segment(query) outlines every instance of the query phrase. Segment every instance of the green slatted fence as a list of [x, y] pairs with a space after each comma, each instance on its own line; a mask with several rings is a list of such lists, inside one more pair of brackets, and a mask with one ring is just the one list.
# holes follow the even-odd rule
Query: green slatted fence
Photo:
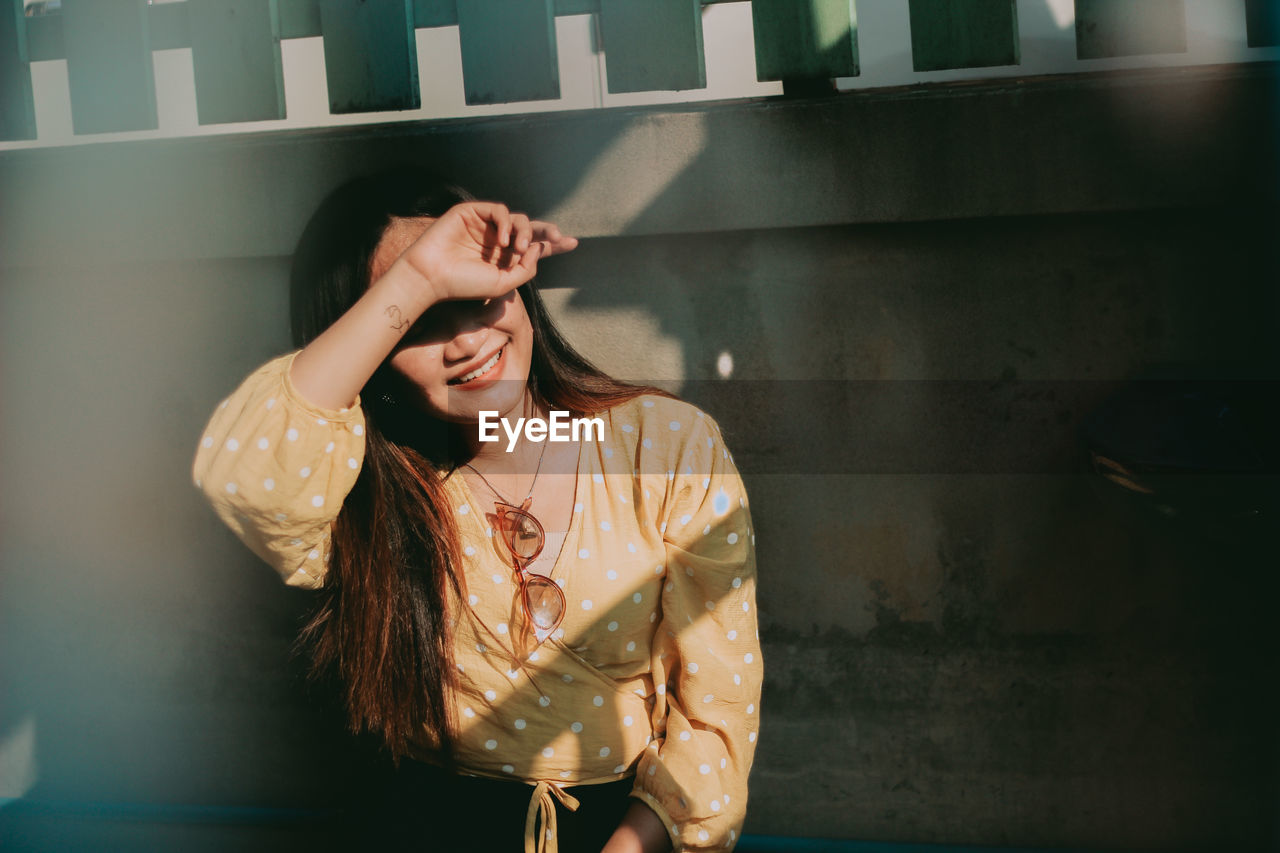
[[659, 90], [686, 90], [706, 87], [706, 80], [702, 33], [700, 0], [599, 0], [601, 37], [606, 54], [607, 85], [609, 93], [624, 93]]
[[24, 22], [21, 0], [0, 0], [0, 140], [34, 139], [36, 134], [33, 93], [29, 70], [28, 34]]
[[455, 0], [460, 37], [466, 104], [488, 104], [558, 98], [560, 90], [555, 31], [555, 11], [552, 0]]
[[1272, 47], [1280, 45], [1280, 0], [1246, 0], [1246, 13], [1247, 43], [1249, 47]]
[[1184, 0], [1076, 0], [1076, 21], [1077, 55], [1079, 59], [1093, 59], [1144, 54], [1181, 53], [1187, 50]]
[[802, 80], [857, 76], [859, 72], [858, 59], [856, 9], [853, 0], [752, 0], [752, 10], [757, 76], [760, 81]]
[[1012, 65], [1018, 64], [1020, 55], [1015, 0], [910, 0], [909, 6], [913, 67], [917, 71]]
[[[23, 18], [22, 0], [0, 0], [0, 141], [36, 137], [30, 62], [66, 58], [74, 131], [79, 134], [156, 128], [157, 123], [151, 51], [189, 46], [192, 50], [198, 119], [202, 125], [284, 118], [285, 112], [280, 39], [322, 36], [330, 107], [333, 114], [414, 109], [421, 103], [415, 29], [456, 25], [459, 29], [466, 104], [499, 104], [560, 97], [555, 16], [596, 14], [610, 93], [698, 89], [706, 86], [701, 14], [705, 5], [734, 0], [192, 0], [148, 6], [146, 0], [64, 0], [59, 14]], [[859, 75], [857, 0], [738, 0], [751, 3], [757, 80], [801, 81]], [[917, 72], [1013, 65], [1021, 62], [1016, 0], [908, 0], [912, 65]], [[1077, 57], [1082, 60], [1187, 51], [1186, 0], [1075, 0]], [[1264, 47], [1280, 44], [1280, 0], [1223, 0], [1238, 4], [1247, 24], [1249, 46]]]
[[67, 54], [67, 71], [74, 129], [77, 134], [152, 129], [158, 127], [147, 0], [65, 0], [62, 7], [63, 38]]
[[279, 33], [277, 0], [188, 0], [189, 24], [199, 123], [210, 124], [285, 118], [285, 102]]
[[330, 110], [333, 114], [414, 109], [420, 106], [413, 2], [409, 0], [320, 0], [320, 18]]

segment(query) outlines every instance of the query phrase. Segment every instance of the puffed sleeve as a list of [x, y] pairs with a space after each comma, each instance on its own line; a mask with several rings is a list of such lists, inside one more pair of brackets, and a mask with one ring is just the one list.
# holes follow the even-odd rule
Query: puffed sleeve
[[669, 828], [676, 851], [731, 850], [741, 833], [747, 801], [747, 780], [756, 744], [762, 671], [755, 607], [756, 572], [753, 531], [743, 483], [712, 419], [691, 407], [669, 426], [690, 431], [671, 475], [661, 515], [667, 557], [661, 621], [654, 639], [652, 669], [657, 693], [653, 714], [655, 738], [640, 759], [633, 794], [652, 808]]
[[358, 476], [364, 453], [364, 417], [358, 401], [351, 409], [335, 410], [320, 408], [304, 400], [292, 386], [289, 372], [294, 353], [272, 360], [254, 372], [215, 411], [203, 435], [194, 461], [193, 478], [224, 523], [252, 550], [276, 570], [287, 584], [309, 588], [321, 586], [328, 561], [330, 527]]

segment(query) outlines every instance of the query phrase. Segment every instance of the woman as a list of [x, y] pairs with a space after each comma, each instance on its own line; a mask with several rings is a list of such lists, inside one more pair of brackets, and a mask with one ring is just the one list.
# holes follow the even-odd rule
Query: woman
[[[194, 477], [222, 519], [290, 584], [321, 590], [315, 616], [303, 632], [316, 672], [337, 674], [352, 730], [372, 732], [414, 781], [400, 798], [416, 818], [411, 835], [480, 850], [524, 849], [634, 851], [730, 849], [740, 833], [757, 728], [761, 665], [754, 611], [754, 539], [743, 486], [711, 417], [659, 391], [615, 382], [584, 361], [555, 331], [531, 283], [540, 259], [577, 247], [554, 226], [401, 173], [353, 181], [326, 199], [301, 238], [292, 272], [294, 336], [303, 349], [260, 367], [213, 415], [195, 460]], [[539, 441], [537, 431], [512, 431], [519, 418], [551, 420], [557, 411], [599, 420], [579, 442]], [[480, 440], [482, 419], [507, 422], [495, 441]]]

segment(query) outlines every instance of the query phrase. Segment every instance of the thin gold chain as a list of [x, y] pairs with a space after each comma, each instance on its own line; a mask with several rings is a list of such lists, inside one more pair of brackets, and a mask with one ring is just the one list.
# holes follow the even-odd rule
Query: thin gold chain
[[[501, 494], [485, 477], [481, 472], [468, 463], [464, 463], [464, 467], [469, 469], [478, 476], [491, 491], [502, 501], [512, 506], [521, 506], [511, 501]], [[526, 500], [531, 499], [546, 451], [546, 443], [544, 442], [535, 471], [535, 474], [530, 486]]]

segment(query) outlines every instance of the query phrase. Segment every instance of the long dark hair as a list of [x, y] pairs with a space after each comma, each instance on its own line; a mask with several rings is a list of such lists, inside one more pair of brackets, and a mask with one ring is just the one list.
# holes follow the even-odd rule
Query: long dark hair
[[[397, 400], [395, 375], [385, 362], [361, 391], [361, 403], [366, 419], [366, 446], [362, 469], [334, 524], [329, 569], [314, 614], [299, 635], [297, 650], [310, 655], [310, 675], [316, 680], [335, 679], [340, 688], [350, 730], [373, 733], [396, 762], [424, 739], [440, 761], [451, 762], [453, 738], [448, 698], [455, 682], [445, 601], [450, 585], [460, 597], [460, 557], [454, 514], [443, 488], [443, 477], [464, 460], [452, 458], [450, 427]], [[311, 219], [298, 243], [291, 271], [291, 312], [294, 343], [303, 347], [345, 313], [369, 287], [372, 256], [392, 217], [438, 216], [471, 195], [416, 169], [400, 169], [350, 181], [328, 196]], [[580, 415], [596, 413], [645, 393], [666, 393], [654, 388], [614, 381], [575, 351], [555, 328], [533, 284], [518, 288], [534, 332], [528, 388], [536, 403]]]

